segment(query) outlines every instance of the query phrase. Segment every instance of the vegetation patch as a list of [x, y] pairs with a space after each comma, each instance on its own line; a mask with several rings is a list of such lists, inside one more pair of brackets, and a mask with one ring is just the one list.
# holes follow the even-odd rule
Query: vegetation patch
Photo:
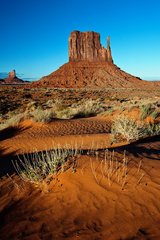
[[138, 122], [124, 115], [119, 115], [114, 121], [112, 126], [111, 133], [116, 137], [120, 136], [119, 135], [123, 137], [128, 141], [130, 142], [131, 141], [140, 139], [148, 136], [152, 136], [159, 135], [160, 133], [160, 124], [147, 124]]
[[71, 149], [73, 150], [67, 149], [58, 149], [58, 148], [53, 150], [41, 152], [36, 152], [32, 154], [23, 155], [22, 158], [18, 156], [18, 160], [14, 161], [12, 161], [14, 167], [16, 171], [23, 181], [30, 182], [35, 184], [40, 183], [50, 175], [52, 174], [56, 174], [60, 171], [64, 172], [65, 166], [65, 165], [68, 159], [71, 158], [73, 166], [74, 166], [74, 162], [75, 158], [81, 153], [76, 149]]

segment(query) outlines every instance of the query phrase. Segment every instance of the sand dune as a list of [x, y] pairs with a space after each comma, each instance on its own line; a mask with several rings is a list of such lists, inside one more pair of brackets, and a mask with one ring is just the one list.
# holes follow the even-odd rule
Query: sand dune
[[[5, 179], [1, 182], [0, 201], [1, 210], [0, 219], [1, 224], [0, 231], [1, 239], [97, 239], [115, 240], [120, 239], [160, 239], [160, 234], [159, 230], [160, 226], [160, 205], [159, 201], [160, 197], [160, 177], [159, 173], [160, 161], [159, 148], [160, 144], [159, 137], [155, 137], [151, 139], [140, 143], [132, 144], [126, 148], [126, 158], [128, 162], [127, 173], [127, 179], [124, 186], [121, 182], [117, 181], [116, 173], [112, 176], [110, 185], [108, 179], [102, 172], [102, 159], [104, 159], [104, 152], [100, 150], [98, 159], [96, 156], [81, 156], [77, 161], [76, 171], [74, 174], [70, 168], [66, 172], [56, 176], [47, 187], [46, 193], [26, 185], [21, 187], [20, 181], [17, 176], [16, 181], [20, 189], [15, 188], [10, 180]], [[116, 148], [115, 159], [121, 161], [124, 156], [124, 147]], [[138, 167], [140, 159], [142, 162], [141, 168]], [[94, 169], [96, 173], [96, 178], [93, 170]]]
[[1, 151], [3, 151], [3, 154], [9, 154], [15, 152], [20, 154], [29, 152], [33, 152], [35, 150], [40, 151], [46, 149], [50, 149], [58, 146], [58, 145], [63, 147], [64, 145], [75, 146], [75, 145], [79, 148], [87, 149], [88, 148], [104, 148], [110, 144], [109, 134], [111, 126], [111, 121], [109, 121], [104, 118], [98, 118], [91, 118], [82, 119], [62, 120], [58, 120], [51, 123], [50, 124], [34, 123], [28, 121], [23, 123], [17, 128], [12, 128], [2, 131], [0, 139], [1, 141]]
[[[8, 172], [13, 173], [14, 169], [10, 159], [16, 159], [16, 154], [20, 154], [49, 149], [66, 144], [73, 145], [78, 148], [89, 149], [100, 149], [88, 155], [86, 150], [82, 156], [77, 157], [74, 169], [72, 165], [63, 173], [57, 174], [40, 184], [38, 188], [31, 184], [22, 181], [18, 175], [11, 178], [3, 177], [0, 182], [0, 239], [4, 240], [9, 239], [23, 239], [27, 240], [38, 239], [52, 239], [56, 240], [67, 239], [95, 240], [99, 239], [106, 240], [125, 240], [160, 239], [160, 176], [159, 172], [160, 164], [160, 143], [159, 136], [146, 139], [130, 144], [126, 142], [121, 146], [110, 145], [110, 134], [111, 122], [104, 117], [94, 118], [86, 119], [79, 119], [55, 121], [49, 124], [35, 123], [27, 121], [23, 123], [17, 128], [12, 128], [1, 131], [0, 142], [0, 151], [1, 155], [0, 159], [1, 177]], [[109, 146], [114, 147], [114, 154], [112, 148], [109, 152], [104, 150]]]

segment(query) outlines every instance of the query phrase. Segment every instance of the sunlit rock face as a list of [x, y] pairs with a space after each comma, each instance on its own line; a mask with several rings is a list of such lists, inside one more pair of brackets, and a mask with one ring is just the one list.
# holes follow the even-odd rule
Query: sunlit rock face
[[69, 38], [69, 61], [72, 62], [81, 61], [100, 62], [113, 62], [112, 57], [110, 45], [110, 39], [108, 36], [107, 41], [107, 48], [105, 48], [101, 45], [100, 40], [100, 34], [95, 32], [88, 32], [72, 31]]
[[16, 71], [14, 70], [12, 70], [12, 71], [8, 73], [8, 77], [3, 80], [3, 83], [6, 84], [21, 84], [25, 82], [23, 80], [18, 78], [16, 75]]
[[16, 72], [17, 71], [13, 70], [12, 71], [8, 73], [8, 78], [15, 78], [16, 76]]

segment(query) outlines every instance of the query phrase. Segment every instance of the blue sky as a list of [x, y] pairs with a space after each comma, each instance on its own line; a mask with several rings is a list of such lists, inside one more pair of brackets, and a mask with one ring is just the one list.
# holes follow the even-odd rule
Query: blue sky
[[154, 0], [150, 1], [146, 0], [109, 0], [83, 0], [79, 1], [73, 0], [0, 0], [0, 29], [1, 33], [0, 40], [0, 73], [6, 73], [15, 68], [21, 78], [26, 78], [37, 79], [52, 72], [68, 61], [68, 39], [70, 32], [74, 30], [87, 31], [95, 31], [100, 33], [101, 37], [101, 41], [104, 46], [106, 45], [106, 37], [110, 34], [112, 53], [115, 64], [124, 70], [143, 79], [160, 79], [160, 0]]

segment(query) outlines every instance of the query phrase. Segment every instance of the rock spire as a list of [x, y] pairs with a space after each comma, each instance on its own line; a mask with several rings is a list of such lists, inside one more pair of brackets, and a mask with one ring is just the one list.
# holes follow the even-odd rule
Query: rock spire
[[17, 71], [13, 70], [12, 71], [8, 73], [8, 78], [15, 78], [16, 76], [16, 72]]

